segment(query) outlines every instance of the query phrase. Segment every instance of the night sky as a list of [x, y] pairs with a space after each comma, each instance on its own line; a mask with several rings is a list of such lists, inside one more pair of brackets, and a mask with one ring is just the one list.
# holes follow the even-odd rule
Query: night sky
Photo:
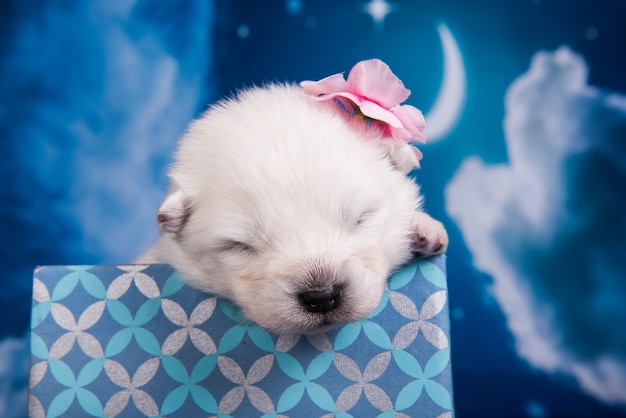
[[438, 27], [445, 24], [462, 54], [467, 91], [450, 133], [423, 146], [422, 169], [414, 175], [426, 197], [426, 210], [446, 224], [451, 238], [448, 260], [455, 398], [458, 417], [626, 417], [626, 309], [621, 301], [626, 300], [626, 247], [621, 238], [626, 235], [626, 25], [626, 3], [619, 1], [518, 0], [514, 1], [370, 1], [391, 8], [383, 19], [366, 13], [367, 1], [270, 0], [261, 2], [227, 0], [163, 3], [135, 0], [116, 2], [13, 1], [0, 4], [0, 167], [0, 257], [3, 267], [0, 312], [8, 320], [0, 323], [0, 356], [0, 398], [0, 415], [21, 416], [12, 412], [25, 399], [26, 345], [32, 270], [38, 264], [129, 263], [157, 238], [154, 215], [166, 191], [165, 171], [176, 141], [188, 122], [211, 102], [242, 87], [276, 81], [316, 80], [351, 68], [357, 61], [375, 57], [384, 60], [413, 92], [408, 102], [428, 113], [439, 96], [446, 67]]

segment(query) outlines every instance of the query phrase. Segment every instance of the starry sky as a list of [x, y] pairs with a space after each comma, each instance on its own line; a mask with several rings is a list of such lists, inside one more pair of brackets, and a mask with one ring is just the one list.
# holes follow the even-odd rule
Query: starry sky
[[5, 140], [1, 142], [0, 256], [4, 269], [0, 307], [3, 316], [13, 318], [0, 324], [0, 397], [7, 399], [3, 416], [24, 400], [25, 348], [32, 268], [38, 264], [129, 263], [155, 239], [154, 214], [166, 190], [165, 173], [176, 140], [188, 122], [214, 100], [243, 87], [274, 81], [316, 80], [349, 69], [359, 60], [377, 57], [386, 62], [412, 92], [408, 102], [428, 114], [441, 94], [446, 64], [438, 27], [445, 24], [461, 53], [466, 90], [460, 113], [446, 136], [423, 146], [422, 169], [414, 174], [426, 197], [426, 209], [446, 224], [451, 238], [448, 261], [456, 409], [458, 417], [529, 417], [626, 417], [626, 334], [619, 328], [626, 318], [626, 267], [624, 263], [626, 224], [623, 192], [626, 188], [626, 26], [626, 4], [622, 1], [517, 0], [508, 2], [445, 0], [435, 2], [400, 0], [352, 0], [182, 1], [168, 4], [140, 0], [80, 2], [69, 6], [60, 1], [14, 1], [0, 3], [0, 129]]

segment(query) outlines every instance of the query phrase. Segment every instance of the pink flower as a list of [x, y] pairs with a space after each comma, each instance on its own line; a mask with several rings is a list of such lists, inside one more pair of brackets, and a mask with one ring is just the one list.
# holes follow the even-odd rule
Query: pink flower
[[[422, 113], [415, 107], [408, 105], [400, 105], [410, 96], [410, 90], [406, 89], [401, 81], [391, 71], [388, 65], [377, 59], [370, 59], [356, 64], [350, 72], [346, 81], [341, 73], [333, 75], [316, 82], [312, 81], [304, 81], [300, 83], [305, 93], [310, 95], [321, 101], [332, 100], [348, 101], [356, 112], [372, 122], [378, 122], [384, 136], [389, 137], [407, 142], [412, 141], [426, 142], [426, 138], [423, 133], [425, 123]], [[420, 158], [421, 153], [416, 150]]]

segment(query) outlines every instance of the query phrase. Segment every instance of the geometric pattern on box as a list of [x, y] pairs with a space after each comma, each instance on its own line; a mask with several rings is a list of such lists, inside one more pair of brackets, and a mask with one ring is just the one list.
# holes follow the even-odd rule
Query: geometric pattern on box
[[33, 417], [81, 416], [221, 417], [453, 417], [448, 305], [444, 255], [427, 260], [415, 260], [404, 266], [391, 277], [381, 305], [368, 318], [325, 333], [310, 335], [276, 335], [242, 319], [239, 310], [229, 302], [185, 285], [170, 266], [163, 265], [79, 266], [45, 266], [35, 270], [32, 315], [29, 415]]

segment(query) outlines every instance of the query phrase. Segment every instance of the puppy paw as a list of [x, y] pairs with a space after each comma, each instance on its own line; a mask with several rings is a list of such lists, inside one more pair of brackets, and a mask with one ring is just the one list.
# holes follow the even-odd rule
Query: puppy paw
[[448, 245], [448, 235], [442, 223], [434, 219], [425, 213], [419, 211], [413, 218], [411, 226], [411, 251], [417, 256], [426, 257], [444, 253]]

